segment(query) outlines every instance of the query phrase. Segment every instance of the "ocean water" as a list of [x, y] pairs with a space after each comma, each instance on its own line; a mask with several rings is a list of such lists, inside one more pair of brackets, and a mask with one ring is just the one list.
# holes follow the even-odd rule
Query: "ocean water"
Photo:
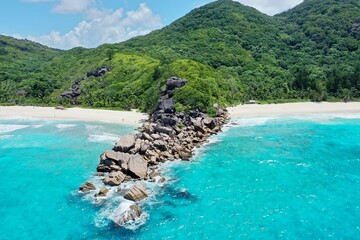
[[109, 200], [95, 203], [91, 197], [84, 197], [76, 191], [79, 185], [91, 177], [98, 162], [98, 155], [104, 150], [111, 147], [117, 137], [132, 131], [131, 127], [93, 123], [48, 122], [39, 120], [0, 120], [0, 166], [2, 170], [0, 190], [0, 239], [183, 239], [359, 239], [360, 233], [360, 116], [322, 116], [311, 117], [238, 119], [225, 128], [224, 132], [212, 138], [209, 144], [199, 149], [192, 162], [173, 162], [161, 167], [168, 181], [162, 186], [146, 185], [156, 192], [143, 206], [145, 213], [141, 222], [127, 228], [118, 228], [111, 223], [112, 212], [122, 200], [112, 191]]

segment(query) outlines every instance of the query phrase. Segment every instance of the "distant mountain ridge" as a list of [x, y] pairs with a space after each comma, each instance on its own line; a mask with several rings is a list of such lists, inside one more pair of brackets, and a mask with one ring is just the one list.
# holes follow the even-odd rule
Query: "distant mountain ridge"
[[[176, 107], [180, 110], [196, 107], [211, 112], [213, 103], [224, 105], [243, 102], [252, 99], [277, 102], [304, 99], [320, 100], [343, 99], [360, 99], [360, 2], [355, 0], [307, 0], [290, 10], [271, 17], [252, 8], [230, 0], [219, 0], [193, 10], [185, 16], [160, 30], [116, 44], [106, 44], [93, 49], [76, 48], [68, 51], [55, 50], [27, 41], [23, 41], [0, 36], [0, 102], [63, 104], [74, 104], [74, 99], [59, 98], [60, 94], [65, 91], [76, 82], [80, 83], [79, 87], [81, 94], [77, 101], [83, 106], [113, 108], [139, 108], [148, 112], [156, 103], [166, 79], [172, 76], [187, 78], [190, 83], [173, 94], [178, 103]], [[102, 66], [107, 66], [112, 71], [100, 77], [87, 76], [91, 72]]]

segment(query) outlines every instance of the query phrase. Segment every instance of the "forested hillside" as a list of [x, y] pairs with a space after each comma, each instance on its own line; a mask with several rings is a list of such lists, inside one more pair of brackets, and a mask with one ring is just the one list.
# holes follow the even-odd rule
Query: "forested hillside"
[[[360, 2], [356, 0], [307, 0], [289, 11], [271, 17], [261, 13], [255, 9], [230, 0], [219, 0], [196, 9], [163, 29], [117, 44], [107, 44], [94, 49], [77, 48], [67, 51], [53, 50], [35, 43], [0, 36], [0, 101], [4, 103], [37, 104], [79, 104], [83, 106], [125, 109], [132, 108], [139, 108], [145, 111], [151, 110], [156, 103], [166, 79], [175, 76], [188, 79], [189, 83], [174, 94], [178, 109], [198, 107], [211, 113], [214, 102], [223, 105], [243, 102], [252, 99], [277, 102], [299, 100], [355, 100], [360, 98]], [[59, 97], [66, 91], [71, 87], [81, 94], [75, 98]], [[110, 71], [100, 76], [92, 73], [102, 66], [107, 66]]]

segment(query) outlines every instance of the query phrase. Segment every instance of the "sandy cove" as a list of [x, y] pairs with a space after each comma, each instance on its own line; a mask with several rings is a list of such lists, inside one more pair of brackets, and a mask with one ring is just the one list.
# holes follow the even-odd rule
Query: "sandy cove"
[[126, 124], [131, 125], [140, 126], [142, 122], [148, 119], [148, 115], [143, 113], [137, 112], [135, 110], [131, 111], [121, 111], [105, 110], [91, 109], [75, 108], [71, 108], [64, 110], [59, 110], [52, 107], [44, 107], [22, 106], [0, 106], [0, 117], [15, 117], [38, 118], [56, 120], [64, 120], [87, 121], [93, 121], [113, 123], [120, 124]]
[[248, 117], [278, 116], [300, 115], [323, 114], [360, 114], [360, 102], [355, 102], [343, 103], [339, 102], [335, 103], [325, 102], [318, 103], [310, 102], [304, 102], [302, 103], [296, 103], [274, 104], [266, 104], [262, 105], [258, 104], [250, 104], [240, 105], [233, 107], [229, 107], [228, 110], [231, 118]]

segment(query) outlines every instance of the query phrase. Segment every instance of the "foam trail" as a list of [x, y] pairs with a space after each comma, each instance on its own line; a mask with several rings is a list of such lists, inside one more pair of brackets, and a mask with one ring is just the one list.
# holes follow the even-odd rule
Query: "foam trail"
[[28, 125], [12, 125], [4, 124], [0, 124], [0, 134], [3, 133], [8, 133], [16, 131], [22, 129], [29, 127]]
[[107, 133], [100, 134], [94, 134], [89, 136], [88, 139], [89, 142], [109, 143], [113, 143], [119, 140], [119, 136], [118, 136], [114, 134], [108, 133]]
[[77, 126], [76, 124], [57, 124], [56, 127], [61, 130], [63, 130], [73, 128]]
[[274, 119], [276, 118], [264, 117], [260, 117], [258, 118], [247, 118], [235, 119], [232, 122], [236, 124], [236, 126], [244, 127], [248, 127], [264, 125], [269, 121]]

